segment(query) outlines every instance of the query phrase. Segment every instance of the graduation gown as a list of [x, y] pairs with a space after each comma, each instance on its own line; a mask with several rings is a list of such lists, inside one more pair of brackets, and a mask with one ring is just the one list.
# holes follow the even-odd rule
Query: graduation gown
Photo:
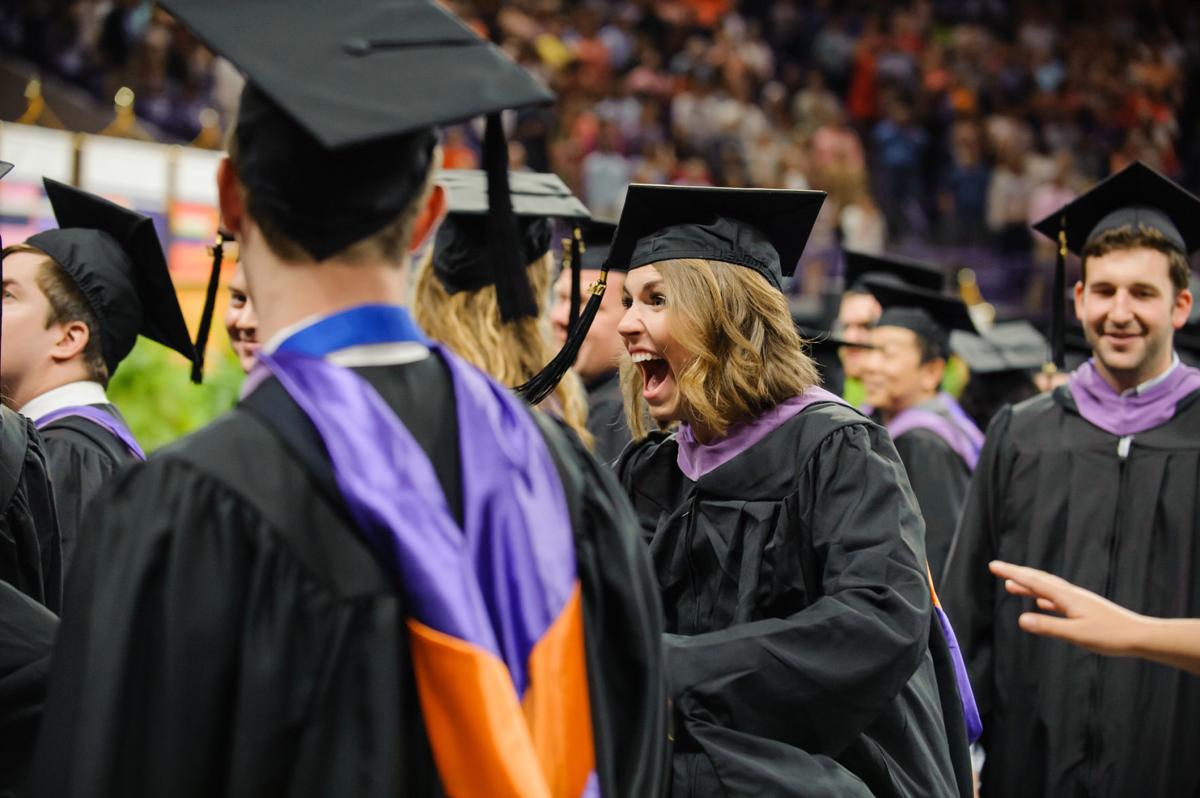
[[0, 578], [54, 611], [60, 607], [62, 573], [60, 532], [55, 506], [55, 496], [51, 487], [44, 444], [32, 422], [6, 407], [0, 406]]
[[620, 388], [619, 372], [613, 371], [586, 386], [589, 408], [586, 426], [594, 439], [594, 452], [597, 458], [605, 463], [614, 463], [631, 440], [631, 436], [624, 413], [624, 406]]
[[945, 646], [933, 647], [931, 597], [925, 571], [921, 519], [900, 462], [885, 430], [846, 406], [827, 402], [809, 406], [736, 456], [692, 481], [680, 470], [677, 435], [658, 433], [632, 446], [622, 458], [618, 473], [633, 499], [653, 561], [664, 606], [667, 680], [675, 712], [672, 796], [942, 796], [971, 794], [961, 708], [953, 684], [939, 693], [938, 673], [945, 664]]
[[1016, 624], [1020, 612], [1033, 610], [1032, 601], [1009, 595], [986, 568], [994, 557], [1046, 569], [1137, 612], [1166, 617], [1200, 617], [1200, 498], [1200, 392], [1181, 400], [1172, 421], [1133, 436], [1123, 457], [1119, 438], [1082, 419], [1066, 386], [1001, 411], [991, 423], [940, 593], [963, 648], [984, 724], [983, 744], [987, 757], [982, 776], [982, 796], [1001, 796], [1190, 796], [1200, 794], [1200, 677], [1138, 659], [1099, 657], [1067, 643], [1026, 634]]
[[[119, 473], [97, 507], [98, 527], [81, 541], [66, 600], [69, 611], [61, 630], [30, 794], [37, 796], [398, 796], [434, 796], [442, 793], [421, 713], [409, 652], [405, 600], [345, 510], [315, 429], [278, 383], [271, 378], [234, 410], [200, 432]], [[535, 415], [555, 458], [571, 510], [581, 584], [597, 772], [604, 795], [656, 795], [665, 766], [666, 707], [661, 687], [658, 605], [649, 568], [636, 537], [636, 523], [612, 476], [539, 413]], [[453, 514], [462, 513], [461, 476], [452, 384], [441, 360], [431, 357], [410, 364], [356, 369], [392, 407], [430, 458]], [[303, 431], [285, 439], [279, 429]]]
[[23, 779], [33, 751], [42, 710], [51, 651], [58, 619], [46, 608], [6, 582], [0, 581], [0, 796], [10, 796]]
[[944, 394], [935, 397], [895, 416], [887, 426], [905, 468], [925, 522], [925, 545], [931, 572], [939, 582], [964, 504], [983, 435], [961, 411], [956, 416], [952, 409], [955, 399]]
[[[109, 431], [82, 417], [69, 416], [51, 422], [40, 430], [44, 440], [50, 476], [55, 488], [55, 496], [62, 539], [62, 556], [64, 572], [70, 567], [79, 535], [86, 534], [89, 525], [84, 522], [84, 510], [100, 493], [119, 467], [136, 460], [125, 445]], [[120, 412], [112, 404], [91, 405], [121, 420]]]

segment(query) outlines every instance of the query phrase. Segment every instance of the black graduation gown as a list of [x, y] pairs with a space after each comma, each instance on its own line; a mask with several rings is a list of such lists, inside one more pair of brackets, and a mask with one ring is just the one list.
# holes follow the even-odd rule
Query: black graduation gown
[[1171, 422], [1133, 437], [1127, 458], [1118, 454], [1118, 439], [1082, 419], [1066, 387], [1001, 411], [990, 426], [940, 593], [964, 649], [984, 725], [983, 796], [1001, 796], [1196, 796], [1200, 788], [1200, 677], [1146, 661], [1098, 657], [1064, 642], [1031, 636], [1017, 627], [1019, 613], [1033, 609], [1031, 601], [1010, 596], [986, 568], [994, 557], [1049, 570], [1138, 612], [1164, 617], [1200, 617], [1200, 392], [1183, 400]]
[[[408, 649], [404, 601], [345, 513], [314, 428], [273, 379], [235, 409], [205, 429], [120, 472], [95, 507], [99, 525], [81, 540], [68, 589], [30, 795], [63, 797], [148, 796], [435, 796], [441, 789], [421, 715]], [[665, 770], [666, 707], [661, 685], [658, 604], [649, 567], [636, 537], [636, 521], [610, 473], [540, 418], [559, 464], [575, 524], [599, 776], [606, 796], [654, 796]], [[432, 460], [453, 512], [462, 513], [453, 389], [441, 360], [430, 358], [412, 364], [359, 369], [396, 411]], [[303, 430], [285, 441], [278, 429]]]
[[32, 754], [43, 705], [51, 651], [58, 622], [53, 613], [8, 583], [0, 580], [0, 796], [9, 796], [23, 779]]
[[[69, 569], [79, 534], [86, 534], [88, 524], [84, 523], [84, 510], [101, 491], [119, 467], [136, 460], [125, 445], [110, 432], [85, 418], [68, 416], [50, 423], [41, 430], [45, 445], [50, 476], [55, 488], [55, 496], [62, 539], [63, 571]], [[113, 404], [92, 405], [120, 419], [120, 413]]]
[[943, 569], [965, 502], [972, 474], [967, 464], [940, 435], [929, 429], [918, 428], [907, 431], [894, 439], [894, 444], [906, 471], [925, 523], [925, 541], [927, 558], [936, 584]]
[[631, 439], [631, 434], [625, 417], [623, 401], [620, 388], [619, 372], [614, 371], [587, 385], [587, 391], [589, 408], [586, 426], [594, 439], [594, 453], [599, 460], [605, 463], [614, 463]]
[[32, 422], [6, 407], [0, 406], [0, 578], [54, 611], [58, 610], [61, 598], [61, 541], [53, 491], [47, 471], [47, 459], [42, 440]]
[[666, 619], [665, 649], [668, 686], [674, 708], [673, 796], [932, 796], [969, 795], [969, 765], [957, 691], [939, 690], [936, 659], [947, 666], [947, 649], [929, 644], [936, 633], [924, 561], [921, 519], [894, 448], [885, 430], [845, 406], [827, 403], [810, 406], [738, 456], [692, 482], [677, 467], [676, 437], [659, 433], [630, 447], [617, 468], [632, 498], [654, 561]]

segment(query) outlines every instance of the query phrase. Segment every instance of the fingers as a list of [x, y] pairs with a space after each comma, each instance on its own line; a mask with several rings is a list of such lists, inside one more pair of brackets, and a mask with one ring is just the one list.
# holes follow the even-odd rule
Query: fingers
[[[989, 565], [989, 569], [995, 575], [1006, 580], [1006, 590], [1015, 595], [1031, 597], [1043, 597], [1060, 605], [1065, 602], [1074, 586], [1065, 580], [1041, 570], [993, 560]], [[1016, 589], [1011, 588], [1009, 583], [1015, 583]]]
[[1052, 600], [1042, 597], [1038, 597], [1036, 602], [1039, 609], [1049, 612], [1060, 612], [1059, 608]]
[[1072, 639], [1070, 632], [1070, 619], [1058, 617], [1037, 613], [1023, 613], [1018, 620], [1019, 626], [1025, 631], [1036, 635], [1064, 639]]

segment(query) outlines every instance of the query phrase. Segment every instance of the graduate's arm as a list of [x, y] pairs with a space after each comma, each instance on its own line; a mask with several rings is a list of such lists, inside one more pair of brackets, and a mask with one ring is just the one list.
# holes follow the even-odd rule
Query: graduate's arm
[[931, 619], [931, 599], [920, 551], [921, 522], [900, 463], [886, 437], [873, 441], [867, 424], [856, 424], [833, 432], [802, 467], [800, 489], [807, 506], [800, 507], [799, 524], [812, 534], [814, 554], [821, 564], [821, 584], [812, 586], [822, 597], [790, 617], [762, 620], [691, 637], [664, 635], [670, 692], [682, 714], [795, 745], [814, 753], [836, 755], [886, 708], [909, 680], [926, 652]]
[[995, 593], [995, 580], [988, 574], [988, 563], [996, 557], [1000, 528], [999, 509], [1005, 492], [1008, 467], [1008, 437], [1012, 409], [1007, 407], [1000, 411], [989, 426], [984, 446], [967, 495], [967, 499], [938, 589], [939, 596], [954, 629], [962, 650], [985, 730], [991, 705], [994, 653], [992, 649]]
[[991, 572], [1004, 580], [1007, 591], [1012, 594], [1036, 599], [1039, 609], [1055, 615], [1031, 612], [1023, 613], [1018, 620], [1021, 628], [1033, 634], [1061, 639], [1102, 655], [1139, 657], [1200, 674], [1200, 619], [1159, 619], [1134, 613], [1094, 593], [1041, 570], [995, 561], [990, 564]]
[[23, 780], [31, 758], [44, 702], [51, 652], [58, 623], [57, 617], [42, 605], [6, 582], [0, 581], [0, 795], [18, 786]]

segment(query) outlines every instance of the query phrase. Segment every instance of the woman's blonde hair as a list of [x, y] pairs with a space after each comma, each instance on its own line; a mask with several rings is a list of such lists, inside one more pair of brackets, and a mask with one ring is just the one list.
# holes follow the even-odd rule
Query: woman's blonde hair
[[[761, 275], [745, 267], [699, 259], [679, 259], [653, 264], [663, 278], [671, 336], [691, 357], [676, 377], [683, 412], [689, 422], [716, 436], [726, 433], [731, 425], [753, 419], [769, 409], [819, 383], [819, 375], [795, 327], [786, 298]], [[648, 408], [642, 396], [642, 378], [627, 355], [621, 362], [621, 381], [629, 427], [636, 439], [647, 433]]]
[[[472, 291], [449, 293], [433, 271], [431, 246], [419, 265], [415, 281], [412, 305], [414, 319], [425, 333], [505, 385], [514, 387], [527, 381], [557, 354], [545, 315], [554, 256], [549, 252], [528, 266], [529, 281], [538, 305], [538, 317], [521, 319], [507, 323], [501, 320], [495, 285], [491, 285]], [[573, 372], [568, 372], [543, 404], [557, 404], [546, 409], [560, 416], [591, 449], [593, 436], [586, 430], [587, 400], [581, 381]]]

